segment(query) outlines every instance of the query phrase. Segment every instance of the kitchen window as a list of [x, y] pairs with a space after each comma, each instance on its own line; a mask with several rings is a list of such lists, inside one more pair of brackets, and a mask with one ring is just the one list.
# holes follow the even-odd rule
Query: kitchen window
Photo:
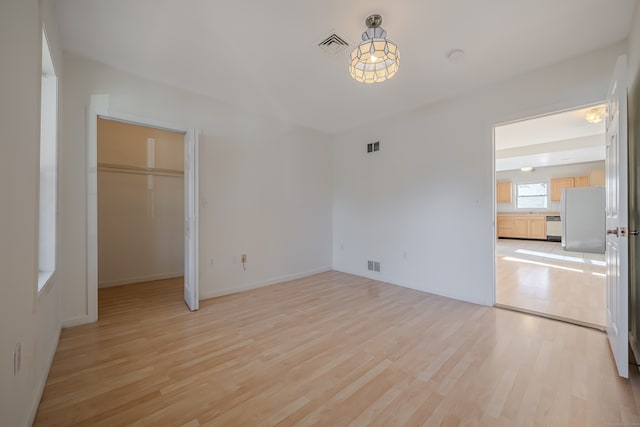
[[516, 189], [516, 207], [519, 209], [546, 209], [548, 201], [548, 184], [545, 182], [539, 182], [535, 183], [529, 183], [517, 184]]

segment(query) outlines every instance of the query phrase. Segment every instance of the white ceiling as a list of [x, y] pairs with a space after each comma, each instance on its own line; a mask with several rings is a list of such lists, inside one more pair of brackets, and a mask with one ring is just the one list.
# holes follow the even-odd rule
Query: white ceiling
[[[502, 0], [352, 0], [303, 1], [299, 0], [181, 0], [55, 0], [64, 50], [100, 61], [141, 76], [207, 95], [288, 121], [331, 133], [422, 106], [467, 90], [516, 75], [623, 40], [629, 31], [636, 0], [548, 0], [526, 1]], [[382, 84], [367, 85], [353, 81], [347, 71], [349, 50], [336, 57], [325, 54], [315, 44], [332, 30], [352, 41], [357, 41], [364, 29], [364, 20], [370, 13], [380, 13], [389, 38], [399, 44], [402, 65], [396, 77]], [[466, 52], [461, 62], [454, 65], [446, 60], [447, 52], [459, 48]]]
[[604, 109], [603, 105], [543, 116], [495, 127], [496, 171], [512, 170], [528, 166], [538, 167], [569, 164], [602, 160], [605, 158], [605, 126], [604, 121], [597, 123], [590, 123], [585, 120], [585, 115], [590, 109], [600, 107]]
[[585, 137], [596, 135], [601, 135], [605, 133], [605, 125], [604, 120], [598, 123], [590, 123], [585, 120], [586, 113], [593, 108], [604, 108], [604, 104], [599, 106], [591, 107], [544, 116], [495, 127], [495, 150], [501, 150], [574, 138]]

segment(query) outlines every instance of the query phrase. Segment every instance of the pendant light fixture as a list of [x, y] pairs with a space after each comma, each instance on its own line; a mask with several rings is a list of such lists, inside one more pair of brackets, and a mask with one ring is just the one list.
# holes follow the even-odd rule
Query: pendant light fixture
[[398, 72], [400, 55], [397, 45], [386, 38], [386, 31], [380, 27], [383, 18], [380, 15], [375, 14], [369, 16], [365, 21], [368, 29], [362, 33], [362, 41], [351, 54], [351, 62], [349, 66], [349, 71], [353, 79], [360, 82], [367, 83], [379, 83], [391, 78]]

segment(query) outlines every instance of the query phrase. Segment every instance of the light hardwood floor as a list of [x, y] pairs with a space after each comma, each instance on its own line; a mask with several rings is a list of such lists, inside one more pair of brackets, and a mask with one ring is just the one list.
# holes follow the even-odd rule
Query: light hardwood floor
[[564, 251], [560, 244], [556, 242], [498, 239], [496, 245], [496, 302], [503, 305], [515, 307], [569, 319], [603, 328], [605, 324], [605, 270], [604, 255]]
[[37, 416], [36, 426], [115, 426], [132, 425], [165, 426], [371, 425], [380, 426], [582, 426], [635, 425], [640, 422], [640, 383], [636, 372], [629, 381], [618, 378], [608, 347], [605, 333], [535, 316], [465, 303], [338, 272], [330, 272], [230, 296], [202, 301], [199, 312], [189, 313], [184, 306], [180, 284], [173, 280], [100, 290], [100, 320], [94, 324], [64, 329]]

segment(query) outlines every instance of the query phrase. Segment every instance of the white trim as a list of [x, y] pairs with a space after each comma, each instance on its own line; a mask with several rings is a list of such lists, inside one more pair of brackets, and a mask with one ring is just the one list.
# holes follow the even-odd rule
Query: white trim
[[200, 295], [200, 300], [201, 300], [228, 295], [246, 291], [272, 285], [283, 282], [297, 279], [311, 276], [317, 274], [334, 270], [331, 266], [321, 268], [303, 272], [286, 275], [235, 287], [229, 287], [221, 289], [217, 289], [212, 291], [201, 290]]
[[61, 328], [58, 328], [55, 339], [55, 342], [51, 350], [46, 362], [43, 375], [40, 375], [37, 383], [34, 388], [36, 391], [35, 397], [32, 401], [27, 424], [29, 426], [33, 425], [39, 406], [49, 374], [58, 346], [61, 333]]
[[[87, 217], [86, 228], [86, 278], [87, 314], [70, 319], [63, 323], [65, 327], [98, 321], [98, 286], [97, 223], [97, 118], [102, 118], [168, 130], [184, 134], [186, 142], [189, 135], [198, 135], [198, 129], [181, 126], [168, 122], [123, 112], [111, 111], [109, 105], [109, 95], [105, 94], [91, 95], [87, 115], [87, 156], [86, 213]], [[196, 243], [194, 256], [196, 261], [195, 266], [194, 276], [199, 276], [198, 267], [199, 247]], [[194, 183], [196, 198], [198, 197], [198, 174], [196, 174]], [[194, 160], [197, 165], [200, 161], [196, 150]], [[197, 293], [198, 282], [196, 279], [195, 284]], [[196, 213], [196, 233], [198, 212]]]
[[192, 311], [198, 311], [200, 298], [199, 283], [200, 276], [198, 251], [199, 245], [199, 156], [199, 149], [200, 129], [190, 129], [186, 136], [185, 153], [185, 160], [189, 163], [185, 165], [185, 184], [184, 198], [185, 206], [185, 217], [188, 230], [188, 235], [185, 240], [185, 254], [191, 257], [185, 256], [185, 283], [184, 287], [185, 297], [185, 301]]
[[87, 208], [86, 213], [87, 217], [86, 256], [86, 267], [87, 299], [86, 303], [88, 322], [95, 322], [98, 318], [98, 295], [97, 291], [98, 285], [97, 223], [97, 120], [100, 115], [105, 115], [109, 113], [109, 99], [108, 95], [92, 95], [90, 98], [90, 103], [88, 111], [87, 142], [87, 181], [86, 185], [87, 197]]
[[62, 323], [62, 328], [68, 328], [77, 326], [82, 325], [93, 322], [88, 315], [81, 315], [68, 319], [64, 320]]
[[162, 280], [166, 279], [182, 277], [185, 272], [171, 272], [167, 273], [134, 277], [119, 279], [104, 281], [98, 283], [98, 288], [105, 288], [119, 286], [123, 285], [134, 284], [152, 281]]
[[496, 165], [496, 143], [495, 130], [497, 125], [492, 125], [491, 128], [492, 150], [491, 162], [492, 170], [492, 185], [491, 189], [492, 199], [492, 215], [491, 219], [492, 229], [492, 243], [491, 241], [493, 258], [491, 276], [492, 284], [489, 297], [490, 306], [495, 306], [497, 302], [496, 290], [497, 288], [497, 259], [496, 255], [497, 249], [496, 245], [497, 231], [497, 193], [496, 188], [497, 184]]

